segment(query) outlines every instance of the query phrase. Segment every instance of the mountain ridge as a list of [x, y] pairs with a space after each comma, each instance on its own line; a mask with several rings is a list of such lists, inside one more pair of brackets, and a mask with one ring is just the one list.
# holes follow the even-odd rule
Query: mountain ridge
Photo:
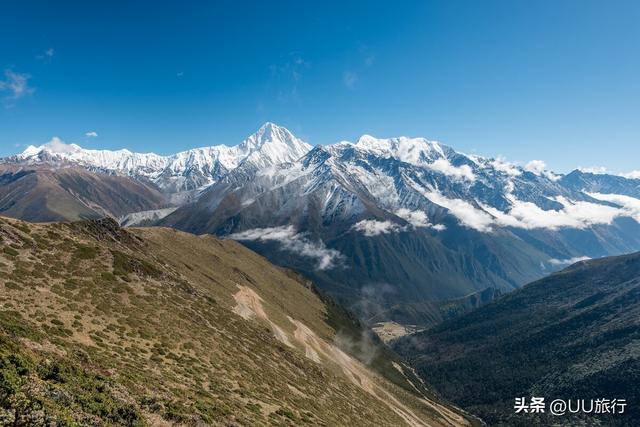
[[[478, 421], [437, 399], [398, 358], [391, 357], [391, 351], [366, 340], [357, 326], [340, 308], [321, 298], [302, 277], [276, 266], [236, 242], [156, 227], [122, 229], [111, 219], [66, 223], [35, 224], [1, 217], [0, 230], [0, 423], [23, 425], [75, 424], [86, 425], [236, 425], [240, 426], [307, 425], [462, 426], [478, 425]], [[353, 357], [355, 351], [369, 356], [363, 362]]]
[[[425, 331], [399, 338], [393, 345], [443, 395], [483, 418], [489, 425], [587, 425], [630, 426], [637, 425], [640, 415], [637, 406], [638, 390], [640, 323], [640, 252], [621, 256], [581, 261], [538, 281], [531, 283], [480, 308]], [[624, 414], [568, 414], [557, 418], [548, 414], [515, 414], [513, 406], [515, 397], [538, 396], [547, 398], [547, 404], [555, 398], [567, 399], [626, 399], [628, 406]]]
[[255, 133], [236, 145], [232, 146], [222, 145], [194, 148], [171, 155], [163, 156], [152, 153], [135, 153], [126, 149], [116, 150], [86, 150], [75, 144], [66, 144], [55, 136], [49, 143], [37, 147], [30, 146], [18, 155], [7, 157], [4, 162], [33, 164], [44, 163], [63, 164], [68, 163], [80, 165], [98, 170], [144, 178], [148, 179], [167, 191], [176, 193], [194, 191], [213, 183], [226, 173], [248, 159], [262, 167], [279, 162], [293, 161], [310, 149], [309, 145], [298, 139], [287, 130], [268, 121]]
[[[370, 298], [368, 289], [375, 288], [376, 299], [402, 305], [417, 299], [453, 299], [492, 286], [508, 291], [558, 269], [567, 260], [579, 257], [597, 257], [640, 249], [639, 200], [619, 198], [565, 184], [563, 177], [541, 168], [515, 166], [500, 160], [464, 155], [444, 145], [421, 138], [395, 138], [379, 140], [366, 135], [355, 143], [343, 142], [328, 146], [316, 146], [297, 161], [261, 170], [239, 167], [205, 190], [199, 198], [159, 220], [158, 224], [198, 233], [209, 233], [231, 237], [268, 256], [272, 261], [303, 271], [367, 318], [359, 300]], [[630, 188], [637, 185], [635, 181], [624, 179], [623, 183]]]
[[171, 205], [164, 194], [152, 183], [121, 176], [94, 173], [78, 167], [52, 168], [39, 165], [26, 167], [13, 165], [0, 164], [0, 214], [36, 222], [89, 219], [98, 219], [106, 216], [117, 217], [142, 210], [159, 209]]
[[[455, 299], [491, 286], [507, 292], [556, 270], [574, 259], [602, 257], [640, 250], [640, 180], [578, 171], [562, 176], [546, 169], [541, 161], [519, 166], [500, 159], [463, 154], [446, 145], [423, 138], [376, 138], [366, 134], [354, 142], [343, 141], [332, 145], [310, 147], [287, 130], [269, 122], [236, 148], [249, 154], [230, 170], [220, 163], [216, 171], [186, 170], [186, 162], [174, 171], [157, 175], [155, 184], [169, 192], [174, 209], [149, 209], [124, 221], [173, 227], [198, 234], [207, 233], [236, 239], [267, 256], [272, 261], [301, 271], [366, 318], [374, 316], [363, 307], [371, 305], [372, 293], [389, 308], [419, 301]], [[189, 187], [189, 191], [170, 192]]]

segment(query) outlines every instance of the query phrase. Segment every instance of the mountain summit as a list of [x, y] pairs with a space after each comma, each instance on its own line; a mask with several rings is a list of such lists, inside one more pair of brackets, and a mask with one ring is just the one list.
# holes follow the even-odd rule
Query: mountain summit
[[[55, 139], [43, 147], [31, 147], [22, 154], [6, 161], [20, 164], [71, 165], [112, 175], [121, 175], [158, 186], [172, 206], [157, 203], [145, 212], [135, 212], [125, 223], [135, 225], [140, 218], [147, 224], [164, 225], [199, 234], [206, 233], [234, 238], [282, 265], [302, 271], [335, 296], [367, 318], [394, 305], [459, 298], [492, 286], [506, 292], [558, 269], [576, 259], [593, 258], [640, 250], [640, 180], [608, 175], [595, 175], [576, 171], [567, 175], [554, 174], [539, 160], [520, 167], [501, 159], [464, 154], [436, 141], [417, 137], [378, 138], [365, 134], [355, 141], [312, 147], [284, 128], [267, 122], [254, 133], [236, 146], [219, 145], [194, 149], [169, 156], [133, 153], [126, 151], [86, 150]], [[19, 192], [18, 209], [7, 211], [16, 217], [27, 217], [19, 212], [40, 212], [39, 206]], [[64, 189], [73, 196], [81, 193], [75, 180], [65, 180]], [[92, 194], [86, 194], [81, 201], [89, 207], [97, 203]], [[16, 171], [2, 179], [9, 181], [25, 178]]]
[[[579, 258], [593, 258], [640, 250], [640, 192], [637, 181], [618, 177], [597, 177], [586, 175], [566, 177], [547, 170], [542, 162], [521, 166], [499, 159], [464, 154], [438, 142], [422, 138], [380, 138], [364, 135], [355, 141], [315, 147], [295, 161], [262, 168], [247, 164], [241, 165], [207, 188], [194, 202], [177, 209], [158, 223], [198, 234], [208, 233], [237, 239], [277, 263], [302, 271], [367, 320], [391, 305], [409, 306], [417, 301], [456, 299], [491, 286], [508, 291], [548, 274]], [[608, 187], [602, 181], [616, 182]]]
[[266, 122], [258, 131], [243, 141], [239, 147], [249, 153], [243, 161], [250, 162], [258, 168], [295, 161], [306, 154], [311, 149], [310, 145], [296, 137], [287, 129], [270, 122]]
[[173, 199], [178, 202], [193, 197], [198, 190], [212, 184], [245, 161], [252, 163], [256, 167], [265, 167], [296, 160], [308, 152], [311, 146], [293, 135], [289, 130], [268, 121], [253, 134], [235, 146], [217, 145], [192, 149], [167, 156], [163, 156], [153, 153], [135, 153], [125, 149], [119, 150], [97, 150], [85, 149], [75, 144], [67, 144], [57, 137], [42, 146], [30, 146], [18, 155], [5, 159], [9, 163], [60, 165], [75, 165], [98, 171], [135, 177], [150, 180], [166, 192], [179, 195]]

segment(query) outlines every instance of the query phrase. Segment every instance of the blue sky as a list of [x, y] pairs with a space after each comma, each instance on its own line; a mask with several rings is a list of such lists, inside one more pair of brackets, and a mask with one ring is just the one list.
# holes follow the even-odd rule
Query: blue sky
[[[552, 169], [563, 172], [578, 166], [604, 166], [619, 173], [640, 167], [640, 1], [517, 1], [281, 2], [154, 2], [35, 2], [26, 0], [3, 3], [0, 27], [0, 156], [20, 151], [28, 144], [43, 144], [54, 135], [89, 148], [122, 148], [166, 154], [197, 146], [239, 142], [266, 120], [282, 124], [314, 145], [354, 139], [365, 132], [377, 136], [423, 136], [439, 140], [463, 152], [505, 157], [512, 161], [545, 160]], [[94, 130], [99, 137], [84, 136]]]

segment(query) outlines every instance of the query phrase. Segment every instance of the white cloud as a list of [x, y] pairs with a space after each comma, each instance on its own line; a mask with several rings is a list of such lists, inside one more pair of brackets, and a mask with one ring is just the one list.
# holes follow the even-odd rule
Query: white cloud
[[639, 199], [624, 195], [611, 194], [593, 193], [585, 193], [592, 197], [596, 199], [613, 203], [621, 207], [625, 212], [625, 216], [629, 216], [633, 218], [638, 222], [640, 222], [640, 199]]
[[551, 180], [556, 181], [560, 179], [561, 177], [548, 170], [545, 162], [541, 160], [532, 160], [527, 163], [524, 168], [528, 171], [534, 174], [539, 176], [543, 176]]
[[427, 216], [425, 212], [416, 210], [414, 211], [404, 208], [396, 210], [395, 214], [400, 217], [404, 219], [408, 222], [415, 227], [429, 227], [432, 225], [429, 221]]
[[98, 137], [98, 136], [97, 132], [93, 131], [88, 131], [90, 132], [86, 132], [85, 135], [87, 137]]
[[370, 67], [374, 64], [376, 57], [375, 59], [375, 55], [372, 54], [366, 57], [365, 56], [364, 62], [365, 66]]
[[74, 144], [67, 144], [62, 140], [58, 137], [54, 136], [50, 141], [43, 145], [37, 147], [32, 145], [28, 146], [20, 155], [24, 157], [29, 157], [38, 154], [40, 151], [45, 150], [50, 153], [61, 154], [69, 154], [75, 152], [81, 148]]
[[375, 64], [376, 57], [375, 55], [367, 45], [363, 44], [361, 44], [358, 48], [359, 53], [362, 57], [365, 67], [370, 67]]
[[640, 179], [640, 170], [636, 170], [626, 173], [621, 173], [620, 176], [630, 179]]
[[495, 225], [528, 229], [543, 229], [556, 230], [560, 228], [570, 228], [583, 229], [593, 225], [602, 224], [611, 224], [615, 218], [625, 214], [619, 209], [604, 205], [581, 201], [571, 201], [563, 197], [558, 197], [554, 200], [564, 206], [559, 210], [543, 210], [534, 203], [521, 201], [511, 197], [511, 208], [507, 213], [488, 206], [482, 206], [484, 210], [494, 216]]
[[37, 55], [36, 58], [40, 60], [42, 60], [46, 62], [50, 62], [53, 57], [55, 52], [54, 48], [49, 48], [42, 54]]
[[600, 174], [604, 174], [608, 173], [607, 168], [603, 166], [593, 166], [591, 167], [579, 167], [578, 170], [585, 173]]
[[44, 148], [48, 151], [54, 153], [70, 153], [76, 151], [79, 147], [74, 144], [67, 144], [59, 138], [54, 136], [49, 142], [44, 145]]
[[269, 66], [270, 74], [269, 85], [271, 90], [275, 90], [275, 96], [279, 102], [288, 103], [292, 102], [297, 104], [301, 101], [299, 91], [299, 87], [307, 70], [312, 68], [311, 63], [300, 56], [299, 52], [291, 52], [286, 56], [284, 61], [278, 64], [273, 64]]
[[420, 228], [432, 228], [438, 231], [446, 230], [446, 226], [439, 224], [434, 225], [430, 223], [425, 212], [415, 210], [413, 211], [402, 207], [394, 212], [397, 216], [408, 222], [409, 226], [403, 226], [388, 220], [383, 221], [372, 219], [362, 220], [353, 225], [352, 229], [363, 233], [365, 236], [370, 237], [404, 231], [409, 227]]
[[556, 230], [562, 228], [572, 228], [581, 229], [600, 224], [611, 224], [616, 218], [624, 216], [631, 217], [640, 223], [640, 200], [626, 196], [589, 194], [593, 197], [619, 204], [620, 207], [611, 206], [583, 201], [572, 201], [562, 197], [555, 197], [555, 201], [563, 206], [560, 210], [544, 210], [532, 202], [521, 201], [510, 195], [508, 196], [512, 207], [505, 212], [493, 207], [478, 203], [478, 207], [465, 200], [446, 197], [436, 191], [423, 191], [422, 194], [432, 202], [445, 208], [464, 226], [483, 232], [491, 232], [496, 227], [510, 227], [526, 229], [539, 229]]
[[582, 261], [591, 259], [590, 257], [586, 256], [581, 256], [579, 257], [575, 257], [567, 259], [558, 259], [552, 258], [548, 260], [548, 263], [552, 265], [559, 266], [574, 264], [574, 263]]
[[540, 160], [533, 160], [528, 162], [525, 166], [525, 170], [526, 170], [535, 174], [538, 175], [542, 174], [542, 172], [544, 172], [546, 168], [546, 164], [544, 161]]
[[464, 226], [483, 232], [490, 232], [494, 221], [493, 217], [481, 209], [477, 208], [465, 200], [459, 199], [448, 198], [436, 191], [423, 192], [423, 194], [434, 203], [448, 209], [460, 222]]
[[501, 157], [496, 158], [488, 163], [496, 170], [502, 172], [510, 176], [518, 176], [522, 174], [522, 171], [515, 165], [507, 161]]
[[345, 71], [343, 74], [343, 82], [345, 86], [349, 89], [354, 89], [356, 84], [358, 81], [358, 74], [352, 71]]
[[431, 163], [426, 165], [428, 168], [454, 178], [457, 179], [465, 179], [469, 181], [474, 181], [476, 177], [475, 176], [471, 167], [467, 165], [463, 165], [459, 167], [453, 165], [446, 159], [439, 159]]
[[21, 73], [16, 73], [11, 70], [5, 70], [5, 80], [0, 80], [0, 92], [7, 92], [6, 100], [16, 100], [34, 92], [33, 88], [29, 87], [28, 82], [30, 75]]
[[401, 231], [405, 228], [397, 224], [390, 221], [366, 220], [362, 220], [357, 223], [352, 227], [354, 230], [362, 232], [365, 236], [369, 237], [376, 236], [382, 234], [387, 234]]
[[50, 63], [53, 58], [53, 56], [55, 53], [55, 49], [51, 47], [50, 48], [46, 50], [42, 53], [38, 55], [36, 55], [36, 59], [40, 60], [46, 64]]
[[401, 208], [394, 213], [399, 217], [405, 220], [414, 227], [419, 228], [433, 228], [439, 231], [446, 229], [446, 226], [439, 224], [434, 225], [430, 223], [428, 218], [425, 212], [416, 210], [413, 211], [405, 208]]
[[339, 251], [327, 248], [322, 241], [315, 242], [310, 240], [303, 234], [297, 232], [292, 225], [277, 227], [252, 229], [229, 235], [228, 238], [239, 240], [275, 241], [280, 243], [283, 250], [314, 259], [317, 261], [316, 269], [323, 270], [333, 268], [342, 257], [342, 255]]

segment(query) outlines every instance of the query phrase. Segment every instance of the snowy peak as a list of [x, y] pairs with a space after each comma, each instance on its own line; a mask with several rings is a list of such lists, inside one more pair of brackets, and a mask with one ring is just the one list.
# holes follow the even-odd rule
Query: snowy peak
[[50, 154], [55, 154], [68, 155], [82, 151], [81, 147], [75, 144], [67, 144], [63, 142], [60, 138], [54, 136], [49, 142], [45, 144], [38, 147], [31, 145], [20, 154], [18, 156], [22, 158], [28, 158], [37, 155], [42, 152], [46, 152]]
[[418, 165], [422, 165], [433, 162], [439, 159], [443, 159], [447, 158], [448, 152], [454, 152], [450, 148], [442, 145], [435, 141], [428, 140], [424, 138], [416, 138], [400, 137], [381, 139], [365, 134], [360, 137], [354, 145], [359, 148], [372, 152], [383, 157], [392, 157], [407, 163]]
[[251, 135], [240, 144], [240, 147], [247, 149], [245, 150], [254, 151], [260, 149], [263, 145], [271, 143], [281, 143], [294, 146], [299, 140], [287, 129], [270, 122], [265, 122], [255, 133]]
[[30, 146], [21, 153], [4, 161], [34, 164], [53, 164], [72, 163], [90, 169], [94, 169], [149, 179], [170, 193], [195, 190], [216, 182], [226, 173], [236, 168], [245, 161], [258, 168], [292, 162], [304, 156], [312, 147], [296, 137], [286, 128], [267, 122], [255, 133], [236, 146], [218, 145], [192, 149], [167, 156], [163, 156], [152, 153], [134, 153], [128, 150], [95, 150], [85, 149], [75, 144], [67, 144], [57, 137], [52, 138], [49, 142], [40, 146]]
[[242, 142], [239, 146], [241, 150], [249, 152], [245, 161], [257, 167], [265, 167], [277, 164], [292, 162], [299, 159], [311, 150], [311, 145], [294, 136], [288, 129], [281, 127], [270, 122], [267, 122], [255, 133]]
[[49, 142], [38, 147], [30, 146], [20, 154], [15, 156], [15, 160], [31, 163], [71, 162], [81, 166], [121, 172], [129, 174], [136, 174], [146, 170], [148, 177], [149, 172], [163, 167], [166, 163], [166, 158], [152, 153], [145, 154], [133, 153], [125, 149], [113, 151], [109, 150], [93, 150], [85, 149], [75, 144], [67, 144], [57, 137], [53, 137]]

